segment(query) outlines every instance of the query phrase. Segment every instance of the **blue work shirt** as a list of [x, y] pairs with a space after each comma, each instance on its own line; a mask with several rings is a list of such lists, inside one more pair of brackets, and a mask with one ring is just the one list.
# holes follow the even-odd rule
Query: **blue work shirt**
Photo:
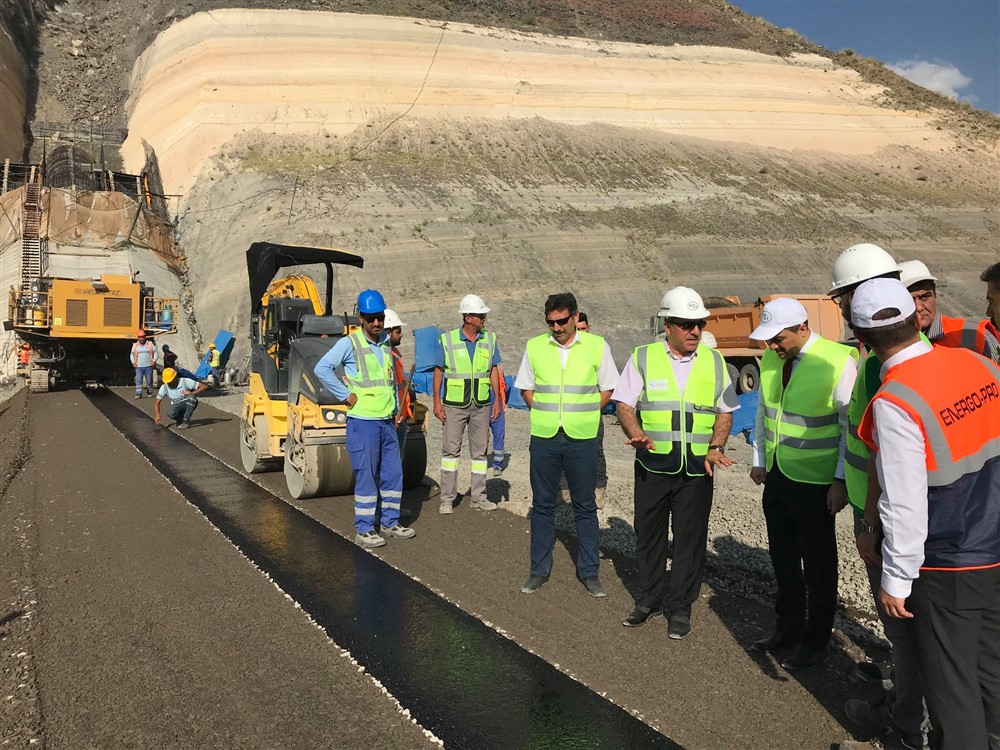
[[[354, 354], [354, 347], [349, 337], [343, 337], [323, 356], [314, 368], [314, 373], [324, 386], [340, 401], [346, 401], [350, 393], [349, 387], [337, 377], [335, 370], [339, 367], [343, 367], [346, 376], [352, 377], [358, 375], [358, 370]], [[383, 330], [377, 343], [373, 343], [362, 333], [364, 340], [372, 349], [381, 365], [385, 365], [385, 356], [391, 356], [388, 336]], [[375, 420], [371, 417], [355, 417], [348, 412], [351, 418]], [[398, 394], [394, 387], [394, 392], [398, 408]]]

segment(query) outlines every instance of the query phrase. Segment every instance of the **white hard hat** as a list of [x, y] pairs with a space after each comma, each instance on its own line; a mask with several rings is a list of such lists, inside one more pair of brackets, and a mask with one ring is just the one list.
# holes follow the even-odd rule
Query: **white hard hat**
[[672, 318], [684, 320], [698, 320], [706, 318], [709, 314], [700, 295], [692, 289], [682, 286], [678, 286], [665, 293], [661, 300], [659, 314], [660, 318]]
[[701, 343], [706, 346], [712, 349], [717, 349], [717, 341], [715, 335], [708, 331], [703, 331], [701, 335]]
[[485, 303], [482, 298], [474, 294], [469, 294], [461, 299], [459, 306], [459, 312], [462, 314], [485, 314], [489, 313], [490, 309]]
[[866, 280], [893, 273], [898, 273], [898, 267], [896, 261], [885, 250], [878, 246], [870, 243], [861, 243], [851, 246], [840, 254], [834, 264], [832, 278], [832, 287], [828, 293], [830, 296], [841, 292], [846, 288]]
[[908, 287], [922, 281], [937, 281], [937, 278], [932, 275], [926, 264], [919, 260], [910, 260], [901, 262], [897, 265], [900, 272], [900, 280], [904, 286]]
[[386, 308], [384, 312], [385, 316], [384, 324], [384, 328], [388, 329], [405, 325], [401, 320], [398, 314], [394, 310]]

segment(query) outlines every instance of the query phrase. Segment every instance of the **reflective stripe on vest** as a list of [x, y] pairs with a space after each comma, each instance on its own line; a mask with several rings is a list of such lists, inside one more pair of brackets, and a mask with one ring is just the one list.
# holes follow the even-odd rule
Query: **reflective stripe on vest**
[[211, 354], [209, 363], [210, 367], [219, 367], [221, 363], [221, 352], [217, 349], [211, 350]]
[[880, 372], [882, 364], [874, 354], [868, 353], [861, 363], [847, 412], [848, 428], [845, 453], [844, 472], [849, 501], [859, 512], [865, 509], [868, 488], [867, 473], [871, 453], [857, 432], [865, 411], [881, 384]]
[[[925, 441], [925, 461], [928, 483], [928, 514], [923, 569], [968, 569], [1000, 565], [1000, 498], [997, 493], [1000, 482], [1000, 367], [963, 349], [934, 347], [929, 353], [909, 359], [890, 369], [883, 385], [871, 403], [883, 398], [906, 412], [920, 428]], [[860, 436], [872, 446], [873, 416], [870, 406], [862, 421]]]
[[441, 334], [441, 342], [445, 356], [445, 392], [442, 400], [444, 404], [461, 408], [466, 408], [472, 405], [483, 406], [489, 403], [490, 391], [490, 373], [496, 345], [496, 337], [494, 333], [483, 330], [475, 342], [474, 357], [470, 359], [465, 339], [461, 336], [461, 328]]
[[978, 321], [968, 319], [943, 316], [939, 316], [941, 333], [931, 342], [938, 345], [951, 348], [963, 348], [981, 354], [986, 354], [985, 345], [986, 320]]
[[637, 460], [644, 468], [655, 473], [677, 474], [683, 472], [690, 476], [705, 475], [704, 461], [712, 437], [718, 402], [724, 389], [725, 362], [721, 354], [700, 344], [682, 394], [679, 389], [665, 344], [660, 341], [634, 349], [633, 362], [643, 381], [643, 389], [636, 407], [643, 432], [654, 441], [655, 447], [652, 451], [638, 451]]
[[349, 416], [377, 419], [384, 419], [392, 416], [396, 408], [395, 386], [391, 353], [386, 348], [381, 364], [362, 330], [358, 330], [351, 334], [349, 338], [352, 344], [357, 373], [353, 376], [345, 374], [350, 391], [356, 395], [358, 400], [349, 412]]
[[761, 389], [765, 410], [764, 414], [766, 467], [770, 471], [776, 462], [781, 472], [794, 481], [812, 484], [829, 484], [833, 481], [838, 461], [841, 431], [833, 393], [849, 358], [858, 356], [856, 350], [818, 337], [800, 358], [787, 387], [783, 389], [781, 382], [784, 362], [770, 348], [765, 351], [761, 365]]
[[567, 436], [577, 439], [595, 438], [600, 424], [600, 393], [597, 376], [604, 354], [605, 342], [602, 337], [579, 331], [576, 335], [577, 339], [568, 349], [566, 364], [563, 368], [559, 346], [546, 333], [527, 341], [527, 354], [535, 379], [535, 387], [530, 413], [531, 435], [545, 438], [554, 437], [561, 426]]

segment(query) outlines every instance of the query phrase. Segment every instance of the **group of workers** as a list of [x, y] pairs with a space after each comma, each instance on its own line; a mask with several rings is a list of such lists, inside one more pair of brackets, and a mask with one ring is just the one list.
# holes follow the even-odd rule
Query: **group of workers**
[[[857, 546], [868, 570], [872, 594], [894, 653], [893, 691], [879, 706], [852, 699], [845, 708], [849, 718], [882, 736], [888, 748], [1000, 749], [1000, 366], [1000, 262], [985, 270], [989, 318], [979, 321], [945, 317], [936, 311], [936, 279], [921, 261], [898, 262], [879, 246], [863, 243], [844, 250], [834, 265], [831, 294], [861, 346], [826, 340], [811, 330], [806, 309], [793, 298], [776, 298], [765, 305], [752, 337], [764, 346], [750, 479], [763, 488], [763, 510], [777, 586], [775, 629], [750, 650], [781, 653], [785, 670], [808, 669], [826, 658], [837, 603], [838, 569], [834, 516], [850, 503], [854, 512]], [[530, 411], [530, 568], [521, 592], [536, 593], [551, 575], [560, 477], [566, 477], [577, 533], [576, 575], [590, 596], [606, 596], [599, 574], [599, 528], [596, 498], [601, 411], [612, 401], [627, 443], [635, 449], [634, 500], [640, 591], [623, 625], [634, 628], [665, 614], [668, 638], [679, 640], [691, 634], [691, 614], [704, 574], [714, 473], [736, 463], [724, 452], [738, 401], [722, 354], [705, 344], [708, 312], [699, 293], [679, 285], [661, 298], [664, 338], [634, 349], [620, 374], [605, 340], [582, 327], [576, 298], [569, 292], [549, 295], [543, 310], [548, 331], [528, 340], [514, 383]], [[402, 476], [399, 426], [408, 418], [409, 383], [398, 350], [402, 322], [375, 289], [359, 295], [360, 329], [337, 342], [315, 367], [315, 375], [348, 406], [347, 447], [355, 477], [356, 542], [371, 549], [416, 533], [400, 524]], [[453, 514], [461, 445], [468, 432], [472, 477], [470, 506], [489, 512], [497, 507], [486, 495], [489, 427], [504, 412], [505, 396], [496, 334], [487, 327], [488, 306], [474, 294], [459, 304], [462, 325], [439, 336], [433, 380], [433, 412], [443, 425], [440, 514]], [[666, 574], [668, 532], [675, 536], [669, 585]], [[875, 664], [858, 664], [859, 675], [883, 679]]]

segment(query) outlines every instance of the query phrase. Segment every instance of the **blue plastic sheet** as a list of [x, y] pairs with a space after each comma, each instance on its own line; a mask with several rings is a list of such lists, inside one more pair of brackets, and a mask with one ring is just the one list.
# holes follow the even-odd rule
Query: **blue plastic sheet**
[[[412, 330], [415, 341], [415, 355], [414, 359], [417, 374], [424, 373], [433, 373], [436, 343], [443, 331], [435, 326], [429, 326]], [[430, 392], [430, 385], [426, 390], [417, 392]]]
[[[228, 361], [235, 343], [235, 338], [234, 334], [228, 331], [220, 330], [216, 335], [213, 342], [220, 353], [220, 368], [224, 369]], [[210, 356], [210, 351], [206, 351], [201, 363], [195, 372], [195, 377], [200, 380], [207, 378], [211, 373], [211, 369], [208, 364]]]
[[745, 393], [738, 396], [741, 408], [733, 413], [733, 423], [731, 431], [731, 435], [743, 435], [748, 443], [752, 443], [755, 423], [758, 399], [758, 393], [756, 391], [748, 393]]

